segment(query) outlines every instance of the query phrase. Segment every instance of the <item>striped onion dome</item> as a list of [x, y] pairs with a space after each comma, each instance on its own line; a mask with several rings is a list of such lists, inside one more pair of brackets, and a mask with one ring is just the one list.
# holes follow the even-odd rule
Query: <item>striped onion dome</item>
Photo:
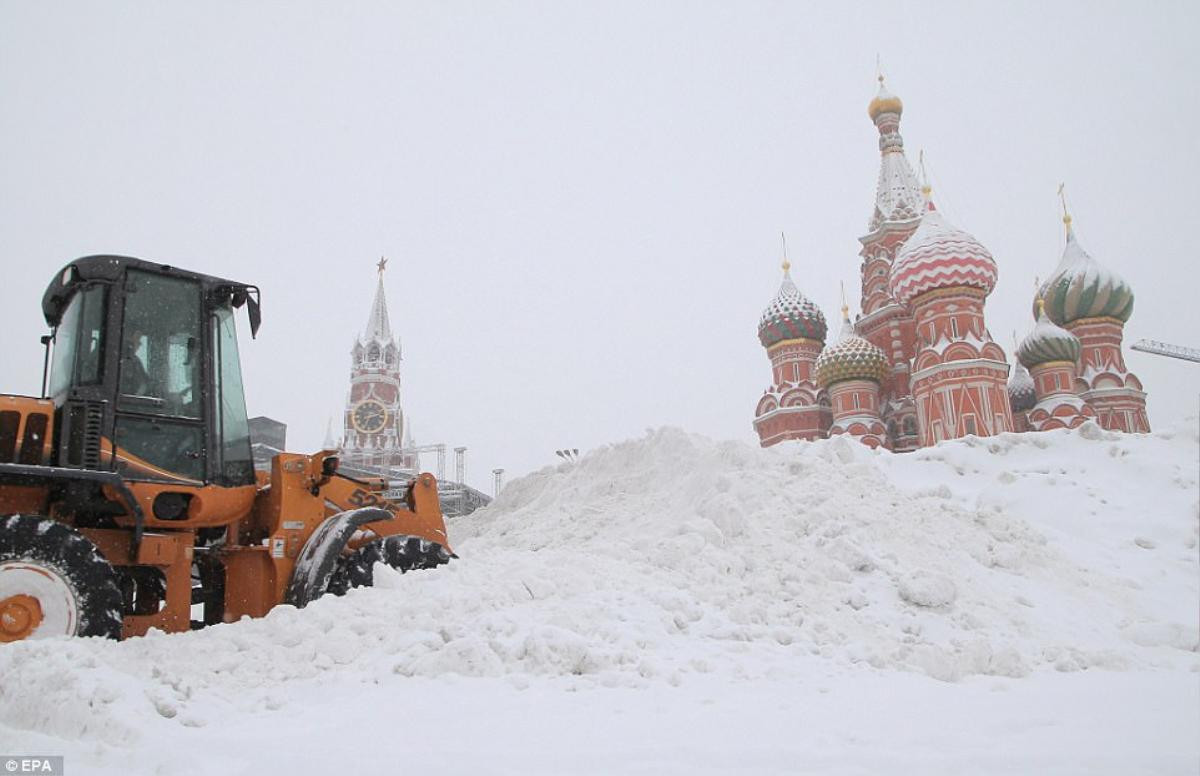
[[790, 277], [790, 264], [784, 264], [784, 279], [774, 299], [761, 316], [758, 331], [760, 341], [764, 347], [769, 348], [778, 343], [787, 340], [804, 338], [824, 342], [828, 330], [824, 315], [817, 306], [800, 292]]
[[906, 305], [919, 295], [936, 289], [960, 286], [979, 288], [986, 295], [993, 289], [997, 278], [997, 266], [989, 251], [971, 235], [950, 224], [929, 202], [920, 225], [898, 253], [889, 277], [889, 290], [896, 300]]
[[[1046, 312], [1053, 322], [1062, 325], [1085, 318], [1110, 317], [1126, 322], [1132, 313], [1134, 297], [1131, 287], [1120, 277], [1097, 262], [1080, 246], [1072, 230], [1068, 228], [1066, 247], [1061, 260], [1054, 272], [1039, 289], [1038, 296], [1044, 300]], [[1037, 316], [1036, 300], [1033, 313]]]
[[891, 369], [884, 351], [855, 333], [853, 326], [844, 312], [843, 328], [837, 342], [823, 350], [816, 360], [816, 381], [821, 388], [827, 388], [833, 384], [848, 380], [865, 379], [880, 383], [884, 381]]
[[1008, 383], [1007, 388], [1012, 410], [1019, 412], [1027, 411], [1033, 408], [1037, 401], [1034, 382], [1026, 367], [1018, 360], [1013, 369], [1013, 373]]
[[1079, 339], [1050, 320], [1045, 310], [1042, 310], [1032, 332], [1022, 341], [1017, 350], [1017, 357], [1024, 366], [1032, 368], [1040, 364], [1056, 361], [1076, 362], [1079, 358], [1081, 347]]

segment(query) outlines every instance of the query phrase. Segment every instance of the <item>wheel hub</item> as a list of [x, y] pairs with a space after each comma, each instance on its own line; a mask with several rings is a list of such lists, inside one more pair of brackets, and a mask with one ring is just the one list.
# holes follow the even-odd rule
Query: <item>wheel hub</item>
[[0, 642], [11, 642], [26, 638], [41, 624], [43, 617], [41, 607], [36, 598], [23, 594], [17, 594], [0, 601]]
[[76, 635], [79, 625], [79, 607], [71, 586], [56, 568], [33, 561], [0, 561], [0, 644], [28, 638], [43, 638], [62, 635]]

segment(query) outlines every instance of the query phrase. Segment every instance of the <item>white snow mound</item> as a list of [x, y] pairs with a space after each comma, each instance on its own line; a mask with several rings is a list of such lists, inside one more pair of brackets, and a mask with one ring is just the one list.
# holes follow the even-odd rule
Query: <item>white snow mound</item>
[[1017, 677], [1041, 670], [1200, 669], [1197, 648], [1198, 563], [1197, 430], [1194, 421], [1185, 430], [1134, 436], [1083, 430], [959, 440], [903, 456], [872, 450], [845, 439], [761, 449], [664, 428], [512, 482], [492, 506], [450, 525], [458, 560], [439, 570], [402, 575], [377, 567], [377, 587], [315, 602], [303, 611], [281, 606], [266, 618], [170, 636], [160, 634], [121, 643], [68, 639], [18, 643], [0, 648], [0, 724], [61, 737], [129, 744], [165, 725], [205, 726], [213, 714], [277, 709], [289, 682], [373, 683], [379, 675], [505, 677], [521, 687], [533, 675], [612, 687], [684, 682], [698, 672], [741, 678], [797, 677], [820, 668], [916, 671], [949, 682], [977, 673]]

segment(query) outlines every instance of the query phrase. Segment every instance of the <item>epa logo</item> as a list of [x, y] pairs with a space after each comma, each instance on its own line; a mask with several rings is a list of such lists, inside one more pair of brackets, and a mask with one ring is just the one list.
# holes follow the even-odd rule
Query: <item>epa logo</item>
[[10, 757], [4, 758], [4, 774], [36, 774], [40, 776], [61, 776], [63, 772], [62, 764], [64, 759], [60, 756], [55, 757]]

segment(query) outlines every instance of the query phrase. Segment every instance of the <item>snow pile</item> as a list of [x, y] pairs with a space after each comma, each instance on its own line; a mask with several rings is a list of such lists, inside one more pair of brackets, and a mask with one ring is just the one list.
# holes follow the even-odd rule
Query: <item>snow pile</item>
[[162, 724], [203, 727], [226, 715], [267, 712], [287, 706], [289, 685], [373, 685], [388, 677], [502, 677], [520, 689], [541, 676], [577, 686], [680, 685], [702, 673], [730, 679], [793, 679], [820, 673], [899, 669], [953, 682], [976, 673], [1019, 678], [1041, 670], [1200, 670], [1197, 649], [1198, 564], [1197, 433], [1194, 423], [1186, 431], [1124, 437], [1087, 425], [1082, 430], [961, 440], [900, 457], [843, 439], [762, 449], [663, 429], [513, 482], [491, 507], [450, 525], [459, 560], [435, 571], [401, 575], [379, 567], [376, 587], [317, 601], [302, 612], [283, 606], [264, 619], [171, 636], [157, 635], [121, 643], [87, 640], [27, 642], [0, 647], [0, 725], [67, 738], [133, 744]]

